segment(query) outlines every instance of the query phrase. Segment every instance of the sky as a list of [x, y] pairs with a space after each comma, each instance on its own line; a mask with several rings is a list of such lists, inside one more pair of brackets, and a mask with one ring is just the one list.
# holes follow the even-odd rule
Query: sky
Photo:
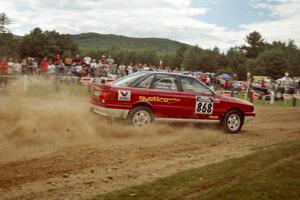
[[260, 32], [265, 40], [269, 42], [281, 40], [282, 41], [294, 40], [297, 45], [300, 46], [300, 0], [126, 0], [53, 0], [0, 0], [0, 12], [4, 12], [13, 22], [9, 27], [12, 33], [19, 35], [28, 34], [33, 28], [39, 27], [43, 30], [55, 30], [61, 33], [65, 33], [76, 34], [86, 32], [94, 32], [108, 34], [114, 34], [135, 37], [153, 37], [166, 38], [206, 48], [212, 48], [216, 46], [223, 50], [225, 50], [233, 46], [244, 44], [245, 36], [251, 32], [256, 31]]

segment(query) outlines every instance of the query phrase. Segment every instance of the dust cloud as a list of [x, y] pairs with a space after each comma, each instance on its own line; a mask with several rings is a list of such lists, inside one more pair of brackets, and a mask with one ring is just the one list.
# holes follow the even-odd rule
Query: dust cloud
[[[109, 143], [115, 143], [136, 140], [149, 140], [149, 143], [164, 139], [170, 139], [179, 135], [200, 133], [200, 131], [193, 126], [160, 124], [156, 123], [144, 128], [136, 128], [126, 124], [126, 122], [110, 120], [90, 112], [90, 105], [88, 93], [73, 94], [67, 93], [70, 86], [64, 85], [60, 92], [55, 92], [53, 81], [40, 80], [35, 78], [30, 78], [27, 80], [19, 80], [10, 85], [6, 92], [0, 95], [0, 151], [3, 152], [0, 158], [0, 161], [9, 161], [15, 159], [21, 159], [33, 155], [56, 151], [63, 147], [81, 144], [106, 145]], [[215, 137], [210, 138], [210, 134], [215, 131], [205, 130], [201, 130], [206, 137], [203, 142], [215, 141]], [[82, 90], [87, 90], [81, 86], [75, 86]]]

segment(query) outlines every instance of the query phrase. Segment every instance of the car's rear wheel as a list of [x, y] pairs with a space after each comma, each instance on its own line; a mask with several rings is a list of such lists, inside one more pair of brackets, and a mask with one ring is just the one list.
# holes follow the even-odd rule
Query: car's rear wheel
[[242, 114], [239, 111], [235, 110], [229, 110], [225, 115], [222, 121], [222, 125], [224, 130], [224, 132], [229, 133], [238, 133], [241, 129], [243, 125], [243, 122], [244, 118]]
[[132, 124], [132, 125], [136, 127], [140, 127], [148, 125], [153, 121], [153, 115], [152, 110], [145, 106], [136, 106], [138, 107], [134, 107], [130, 112], [127, 121]]

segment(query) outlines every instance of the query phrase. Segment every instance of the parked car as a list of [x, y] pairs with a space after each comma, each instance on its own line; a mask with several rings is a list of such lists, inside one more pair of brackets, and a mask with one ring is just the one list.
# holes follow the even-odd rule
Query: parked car
[[92, 105], [91, 110], [101, 115], [126, 120], [135, 126], [143, 126], [149, 124], [154, 121], [170, 121], [175, 122], [182, 121], [186, 122], [219, 123], [223, 126], [225, 132], [236, 133], [240, 131], [244, 123], [246, 117], [255, 117], [253, 104], [245, 101], [229, 97], [222, 96], [217, 94], [200, 81], [190, 76], [186, 76], [181, 74], [156, 72], [137, 72], [117, 80], [110, 84], [100, 85], [96, 85], [91, 99]]

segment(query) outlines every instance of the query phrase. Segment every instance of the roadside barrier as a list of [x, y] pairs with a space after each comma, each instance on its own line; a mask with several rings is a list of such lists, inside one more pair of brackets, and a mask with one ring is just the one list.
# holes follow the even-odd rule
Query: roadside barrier
[[[270, 94], [260, 97], [262, 96], [252, 90], [249, 92], [248, 99], [251, 103], [255, 99], [259, 99], [266, 100], [269, 96], [270, 104], [274, 104], [275, 100], [275, 92], [271, 92]], [[300, 101], [300, 94], [282, 94], [283, 98], [283, 104], [286, 105], [287, 105], [288, 100], [290, 102], [292, 107], [296, 107], [298, 104], [299, 99]], [[241, 97], [246, 95], [246, 93], [245, 91], [241, 91], [237, 92], [226, 90], [221, 90], [219, 94], [224, 95], [222, 96], [232, 97], [236, 96], [236, 95]]]

